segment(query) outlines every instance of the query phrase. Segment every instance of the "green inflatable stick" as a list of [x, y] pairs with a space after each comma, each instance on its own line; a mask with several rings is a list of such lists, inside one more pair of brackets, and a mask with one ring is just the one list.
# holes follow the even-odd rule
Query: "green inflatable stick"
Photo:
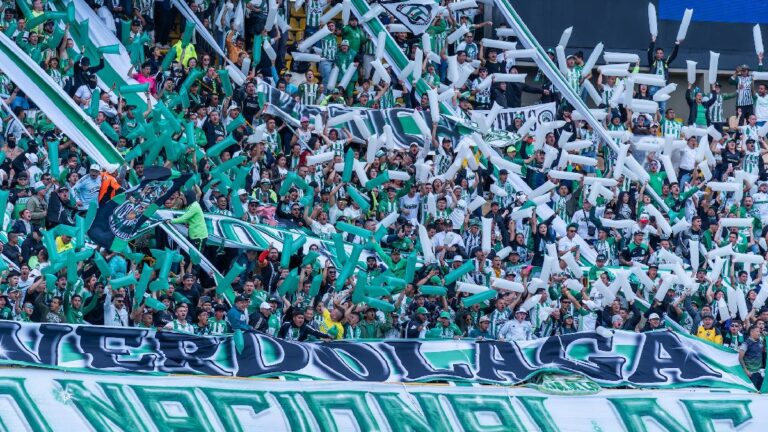
[[384, 171], [378, 175], [374, 179], [370, 179], [365, 185], [365, 189], [372, 190], [382, 185], [390, 180], [389, 176], [388, 171]]
[[187, 20], [181, 40], [182, 44], [182, 47], [186, 47], [190, 42], [195, 31], [195, 21]]
[[309, 293], [309, 296], [313, 298], [317, 296], [319, 294], [319, 290], [322, 283], [322, 275], [319, 274], [314, 276], [311, 282]]
[[289, 266], [291, 256], [293, 253], [293, 235], [289, 234], [285, 236], [280, 260], [280, 266], [287, 269]]
[[119, 45], [118, 44], [114, 44], [112, 45], [108, 45], [102, 46], [97, 48], [97, 51], [102, 54], [106, 54], [119, 55], [120, 53]]
[[217, 71], [221, 81], [222, 89], [227, 97], [231, 97], [233, 93], [233, 89], [231, 81], [228, 70], [222, 69]]
[[444, 280], [445, 284], [447, 285], [457, 281], [458, 279], [472, 271], [474, 271], [475, 267], [474, 261], [470, 260], [458, 268], [452, 271], [445, 275]]
[[176, 50], [174, 49], [169, 49], [165, 56], [164, 56], [163, 60], [161, 64], [161, 68], [163, 71], [167, 71], [169, 67], [170, 67], [176, 56]]
[[481, 303], [485, 301], [490, 300], [496, 297], [497, 293], [494, 289], [489, 289], [488, 291], [480, 292], [482, 293], [475, 294], [464, 299], [462, 303], [466, 307], [470, 307], [475, 304]]
[[420, 287], [419, 286], [419, 291], [426, 296], [444, 296], [447, 294], [447, 290], [445, 287], [431, 286], [425, 285]]
[[296, 292], [298, 288], [298, 280], [297, 269], [293, 269], [283, 281], [281, 285], [278, 287], [278, 291], [281, 296], [285, 296], [287, 294], [291, 294]]
[[344, 168], [342, 174], [342, 181], [346, 183], [350, 182], [351, 180], [353, 170], [354, 158], [354, 151], [350, 148], [345, 155], [344, 162]]
[[245, 124], [245, 119], [241, 114], [233, 120], [227, 125], [226, 130], [227, 133], [230, 134], [240, 126]]
[[124, 96], [128, 94], [137, 93], [146, 93], [149, 89], [149, 83], [142, 84], [129, 84], [118, 86], [118, 93]]
[[361, 194], [357, 189], [350, 185], [346, 185], [346, 190], [348, 194], [353, 201], [357, 202], [361, 209], [362, 213], [367, 213], [370, 209], [370, 204], [368, 198]]
[[125, 286], [134, 285], [138, 282], [132, 274], [131, 274], [118, 278], [110, 279], [109, 283], [113, 289], [118, 289]]
[[394, 312], [394, 305], [386, 301], [374, 298], [368, 297], [366, 299], [366, 303], [370, 306], [380, 310], [385, 313]]

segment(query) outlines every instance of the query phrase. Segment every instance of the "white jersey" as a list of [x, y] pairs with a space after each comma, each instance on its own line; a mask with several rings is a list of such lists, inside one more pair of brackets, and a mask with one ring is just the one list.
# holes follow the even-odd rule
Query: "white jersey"
[[753, 194], [754, 206], [759, 212], [762, 223], [765, 224], [768, 219], [768, 193], [756, 192], [758, 193]]
[[164, 329], [182, 333], [194, 334], [195, 332], [193, 325], [186, 321], [183, 323], [178, 320], [179, 319], [175, 319], [164, 326]]
[[768, 93], [762, 96], [758, 95], [755, 95], [754, 104], [754, 112], [756, 116], [758, 122], [768, 121]]
[[500, 338], [507, 341], [531, 340], [533, 331], [532, 324], [528, 321], [519, 321], [516, 319], [508, 321], [500, 328], [498, 336]]
[[313, 221], [311, 225], [311, 230], [312, 228], [313, 233], [324, 239], [330, 239], [333, 234], [337, 232], [333, 225], [328, 223], [322, 224], [317, 221]]
[[464, 224], [467, 209], [467, 205], [465, 199], [459, 199], [449, 217], [452, 223], [453, 229], [461, 229]]
[[[420, 194], [416, 193], [413, 197], [406, 195], [401, 197], [399, 205], [400, 205], [401, 212], [406, 219], [412, 222], [416, 222], [418, 217], [418, 211], [421, 200]], [[409, 214], [405, 214], [403, 210], [407, 210]]]

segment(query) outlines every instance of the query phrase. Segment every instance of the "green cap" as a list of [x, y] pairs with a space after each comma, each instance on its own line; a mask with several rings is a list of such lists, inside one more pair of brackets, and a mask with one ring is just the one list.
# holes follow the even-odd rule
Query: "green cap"
[[424, 307], [420, 307], [416, 310], [416, 314], [428, 314], [428, 312], [426, 308]]
[[446, 311], [443, 311], [439, 314], [439, 318], [445, 318], [450, 319], [450, 313]]

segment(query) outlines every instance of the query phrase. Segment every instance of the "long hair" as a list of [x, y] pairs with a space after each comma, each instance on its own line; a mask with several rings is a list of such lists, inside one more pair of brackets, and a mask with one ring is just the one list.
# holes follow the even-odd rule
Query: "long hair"
[[620, 211], [623, 205], [624, 195], [629, 197], [627, 204], [630, 209], [630, 215], [629, 219], [636, 219], [636, 204], [635, 199], [633, 195], [626, 191], [623, 191], [619, 193], [616, 203], [615, 202], [613, 209], [615, 216], [616, 214], [617, 219], [621, 218], [625, 218], [622, 216]]

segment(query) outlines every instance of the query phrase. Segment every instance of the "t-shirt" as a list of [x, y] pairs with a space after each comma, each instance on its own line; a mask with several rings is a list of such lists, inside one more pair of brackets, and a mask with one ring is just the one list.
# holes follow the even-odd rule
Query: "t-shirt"
[[762, 355], [765, 350], [764, 342], [760, 339], [756, 340], [749, 338], [740, 346], [739, 351], [744, 353], [744, 363], [747, 369], [751, 373], [758, 372], [762, 366]]

